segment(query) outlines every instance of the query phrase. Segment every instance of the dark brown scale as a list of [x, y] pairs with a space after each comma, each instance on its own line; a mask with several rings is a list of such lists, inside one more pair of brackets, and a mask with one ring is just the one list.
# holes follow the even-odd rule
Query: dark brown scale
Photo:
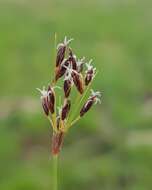
[[69, 97], [71, 90], [71, 81], [69, 80], [65, 80], [64, 83], [64, 94], [66, 98]]
[[61, 115], [61, 119], [64, 120], [66, 119], [70, 110], [71, 104], [70, 100], [67, 100], [67, 101], [63, 108], [62, 109]]
[[47, 100], [48, 99], [44, 98], [42, 100], [42, 106], [44, 111], [47, 116], [48, 116], [49, 112], [48, 105], [47, 104]]
[[75, 57], [74, 58], [73, 53], [71, 49], [69, 49], [69, 60], [72, 65], [72, 69], [77, 71], [77, 65]]
[[91, 69], [86, 73], [85, 79], [85, 83], [86, 87], [92, 80], [93, 76], [93, 69]]
[[81, 117], [86, 113], [89, 111], [92, 106], [94, 102], [94, 98], [96, 97], [91, 97], [93, 98], [89, 98], [87, 102], [85, 103], [80, 111], [80, 115]]
[[[67, 59], [61, 67], [61, 65], [57, 68], [56, 69], [56, 78], [55, 76], [56, 81], [64, 75], [66, 71], [66, 67], [69, 67], [68, 66], [69, 64], [69, 60]], [[66, 66], [65, 68], [64, 66]]]
[[51, 113], [54, 113], [54, 108], [55, 100], [55, 96], [53, 91], [49, 85], [48, 89], [48, 93], [49, 91], [47, 98], [47, 102], [48, 108]]
[[52, 153], [53, 155], [57, 155], [60, 151], [63, 143], [64, 137], [64, 133], [61, 131], [58, 132], [53, 134], [52, 141]]
[[67, 46], [63, 45], [59, 47], [57, 52], [56, 63], [56, 67], [60, 66], [65, 56], [66, 47]]
[[83, 94], [84, 89], [83, 88], [83, 81], [80, 76], [81, 75], [79, 75], [75, 73], [72, 74], [73, 81], [77, 89], [80, 93], [81, 94]]

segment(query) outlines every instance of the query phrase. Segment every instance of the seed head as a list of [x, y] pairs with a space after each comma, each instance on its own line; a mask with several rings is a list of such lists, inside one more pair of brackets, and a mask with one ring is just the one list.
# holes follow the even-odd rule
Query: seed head
[[64, 75], [66, 71], [66, 67], [68, 67], [69, 63], [69, 59], [64, 59], [61, 64], [60, 66], [56, 67], [56, 74], [55, 79], [56, 81]]
[[95, 75], [96, 68], [92, 68], [94, 67], [91, 65], [92, 60], [90, 60], [89, 63], [86, 63], [87, 71], [86, 69], [85, 82], [86, 87], [92, 80]]
[[77, 56], [73, 55], [73, 53], [71, 49], [69, 49], [69, 60], [72, 66], [72, 69], [76, 71], [77, 71], [77, 66], [76, 57]]
[[83, 79], [81, 74], [77, 73], [73, 73], [73, 75], [72, 73], [73, 81], [76, 87], [80, 94], [83, 94], [84, 88], [84, 84]]
[[73, 39], [71, 39], [67, 40], [67, 37], [65, 37], [64, 42], [59, 44], [58, 43], [57, 50], [56, 65], [56, 67], [60, 66], [60, 65], [62, 62], [65, 56], [66, 49], [68, 45]]
[[89, 111], [93, 104], [97, 104], [98, 102], [101, 103], [100, 96], [101, 98], [101, 93], [99, 91], [95, 92], [92, 90], [91, 89], [91, 94], [86, 103], [85, 103], [80, 111], [80, 115], [81, 117], [86, 113]]
[[65, 80], [64, 83], [64, 94], [66, 98], [68, 98], [70, 94], [71, 90], [72, 82], [69, 80]]
[[48, 89], [47, 103], [48, 105], [49, 111], [52, 113], [54, 113], [54, 109], [55, 99], [55, 94], [54, 89], [49, 86]]
[[38, 88], [36, 89], [41, 93], [41, 97], [40, 97], [42, 102], [42, 106], [44, 111], [47, 116], [48, 116], [49, 112], [48, 103], [47, 104], [48, 91], [46, 90], [45, 89], [44, 85], [42, 90]]
[[64, 120], [66, 119], [70, 110], [71, 104], [70, 100], [66, 100], [65, 104], [62, 109], [61, 114], [61, 119]]
[[[98, 103], [101, 103], [101, 94], [99, 91], [95, 92], [92, 89], [90, 95], [87, 100], [84, 104], [80, 110], [81, 102], [87, 94], [87, 92], [91, 84], [96, 73], [96, 68], [94, 68], [92, 64], [92, 60], [85, 64], [85, 58], [78, 59], [69, 45], [69, 44], [73, 39], [67, 40], [67, 36], [62, 43], [58, 44], [54, 70], [55, 71], [53, 80], [46, 91], [44, 86], [43, 89], [37, 89], [41, 94], [42, 107], [53, 128], [52, 145], [52, 149], [51, 147], [52, 154], [56, 155], [59, 153], [62, 146], [64, 137], [64, 133], [73, 125], [85, 114], [90, 110], [92, 106]], [[61, 88], [54, 85], [58, 82], [62, 82], [63, 100], [61, 96], [62, 92], [59, 94], [55, 90], [55, 88]], [[70, 97], [73, 86], [77, 88], [76, 94], [72, 93]], [[73, 95], [78, 96], [79, 99], [75, 101], [72, 100]], [[78, 112], [79, 110], [79, 115], [75, 118], [71, 118]], [[59, 106], [59, 110], [57, 113], [56, 110]], [[77, 102], [72, 106], [71, 106], [73, 102]], [[87, 70], [83, 71], [85, 69], [84, 64]], [[62, 80], [59, 80], [62, 76]], [[76, 110], [72, 110], [72, 108]], [[74, 111], [74, 113], [70, 114]]]

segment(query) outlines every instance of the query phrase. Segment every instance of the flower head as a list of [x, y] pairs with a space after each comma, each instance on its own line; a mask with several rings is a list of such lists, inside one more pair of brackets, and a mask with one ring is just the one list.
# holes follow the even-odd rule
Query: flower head
[[86, 73], [85, 78], [85, 84], [86, 86], [91, 82], [95, 75], [96, 69], [95, 67], [94, 69], [92, 64], [91, 66], [92, 60], [90, 60], [88, 64], [87, 62], [86, 65], [87, 69], [85, 73]]
[[54, 88], [50, 88], [52, 87], [49, 85], [48, 90], [47, 102], [49, 110], [51, 113], [54, 113], [55, 97], [55, 95]]
[[66, 36], [64, 39], [64, 42], [59, 44], [58, 43], [57, 50], [56, 63], [56, 67], [60, 66], [63, 60], [64, 60], [66, 49], [68, 45], [73, 39], [69, 39], [68, 41]]
[[[65, 37], [62, 43], [58, 43], [57, 49], [55, 71], [53, 79], [51, 83], [48, 87], [48, 89], [42, 88], [42, 90], [38, 88], [37, 89], [41, 94], [42, 107], [53, 128], [52, 145], [52, 153], [55, 155], [59, 154], [64, 138], [64, 133], [68, 131], [69, 128], [73, 125], [83, 116], [90, 110], [92, 106], [98, 103], [101, 103], [101, 93], [98, 91], [94, 92], [91, 88], [91, 93], [87, 100], [81, 108], [81, 103], [84, 98], [87, 94], [90, 87], [89, 84], [91, 84], [96, 73], [96, 68], [94, 68], [92, 64], [92, 60], [86, 63], [84, 56], [82, 59], [78, 59], [69, 45], [69, 43], [74, 39], [68, 39]], [[62, 82], [62, 87], [63, 93], [58, 93], [54, 88], [61, 88], [54, 85], [58, 82]], [[73, 86], [78, 90], [70, 96]], [[79, 114], [76, 118], [75, 115], [79, 110]], [[76, 99], [75, 98], [77, 95], [76, 101], [73, 101], [72, 98]], [[62, 76], [63, 80], [59, 81]], [[87, 69], [84, 72], [83, 69]], [[72, 104], [75, 102], [74, 106]], [[63, 95], [63, 98], [60, 96]], [[58, 112], [57, 110], [58, 107]], [[70, 113], [73, 112], [75, 113]]]
[[69, 48], [69, 59], [70, 63], [72, 66], [73, 70], [76, 70], [77, 72], [77, 66], [76, 55], [74, 55], [71, 48]]
[[[69, 59], [64, 59], [61, 64], [56, 68], [55, 79], [57, 81], [58, 79], [61, 78], [65, 73], [66, 72], [66, 67], [68, 67], [69, 64]], [[65, 66], [66, 66], [66, 67]]]
[[73, 84], [73, 74], [78, 74], [79, 76], [79, 73], [75, 70], [73, 68], [72, 64], [67, 65], [69, 66], [64, 65], [63, 67], [67, 69], [66, 70], [64, 77], [64, 81], [67, 80], [71, 81]]
[[47, 99], [48, 95], [48, 91], [44, 89], [46, 88], [44, 86], [42, 90], [38, 88], [36, 89], [41, 93], [41, 97], [42, 105], [43, 109], [46, 115], [48, 116], [49, 112], [48, 104]]
[[63, 107], [62, 106], [61, 115], [61, 119], [64, 120], [66, 119], [70, 110], [71, 104], [70, 100], [66, 100]]
[[64, 90], [64, 94], [66, 98], [69, 97], [71, 91], [72, 83], [70, 80], [64, 80], [64, 85], [63, 86]]
[[71, 64], [70, 63], [68, 67], [64, 66], [66, 69], [64, 80], [65, 81], [70, 81], [72, 86], [73, 84], [74, 83], [77, 89], [80, 93], [81, 95], [83, 92], [83, 80], [82, 75], [75, 70], [73, 69], [73, 65]]
[[83, 106], [81, 110], [80, 111], [80, 115], [81, 117], [86, 113], [89, 111], [93, 104], [97, 104], [98, 102], [101, 103], [100, 96], [101, 98], [101, 93], [98, 91], [96, 92], [91, 89], [91, 95], [90, 96], [86, 102]]
[[83, 94], [84, 90], [84, 84], [82, 75], [78, 73], [73, 73], [72, 78], [73, 76], [73, 81], [76, 87], [80, 94]]
[[59, 88], [60, 90], [60, 87], [58, 86], [51, 87], [49, 84], [48, 89], [49, 90], [45, 90], [45, 89], [44, 85], [42, 90], [38, 88], [37, 89], [41, 94], [42, 106], [44, 110], [44, 111], [46, 114], [47, 115], [48, 115], [50, 110], [51, 113], [54, 113], [55, 97], [55, 93], [54, 90], [55, 88]]

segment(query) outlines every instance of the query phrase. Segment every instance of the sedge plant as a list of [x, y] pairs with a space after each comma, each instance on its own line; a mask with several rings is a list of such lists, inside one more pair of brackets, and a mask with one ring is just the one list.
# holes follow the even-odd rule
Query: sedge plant
[[[69, 130], [72, 127], [87, 113], [94, 104], [101, 103], [101, 93], [98, 91], [95, 92], [91, 87], [93, 81], [97, 73], [96, 68], [93, 67], [92, 60], [88, 61], [83, 57], [82, 59], [78, 59], [70, 46], [70, 44], [73, 39], [69, 39], [69, 40], [65, 37], [63, 42], [58, 44], [56, 48], [55, 55], [54, 72], [51, 82], [46, 89], [44, 86], [42, 90], [38, 88], [37, 89], [41, 94], [42, 107], [46, 116], [50, 123], [52, 130], [52, 140], [51, 151], [53, 158], [54, 163], [53, 166], [53, 190], [58, 190], [58, 159], [63, 143], [65, 135]], [[72, 97], [72, 91], [74, 92]], [[60, 86], [57, 84], [60, 83]]]

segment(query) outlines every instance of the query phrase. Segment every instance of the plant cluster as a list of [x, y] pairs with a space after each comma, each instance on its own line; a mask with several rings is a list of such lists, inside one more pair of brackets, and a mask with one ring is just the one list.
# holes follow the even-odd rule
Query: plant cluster
[[[54, 72], [53, 79], [46, 90], [44, 86], [42, 90], [38, 88], [37, 89], [41, 94], [42, 106], [45, 114], [51, 123], [53, 129], [52, 144], [52, 154], [57, 156], [60, 151], [63, 141], [64, 135], [68, 130], [73, 125], [87, 113], [94, 104], [101, 103], [100, 96], [101, 98], [101, 93], [98, 91], [96, 92], [91, 89], [91, 93], [82, 105], [82, 101], [86, 96], [92, 82], [96, 74], [96, 68], [94, 68], [92, 64], [92, 60], [86, 62], [84, 57], [81, 59], [77, 59], [76, 55], [74, 54], [72, 49], [69, 45], [73, 39], [68, 40], [65, 36], [63, 43], [59, 43], [57, 46]], [[75, 98], [77, 100], [72, 108], [71, 93], [75, 87]], [[62, 87], [57, 86], [58, 80], [62, 80]], [[77, 110], [79, 110], [77, 117], [72, 113], [76, 113]], [[59, 96], [56, 89], [57, 89], [61, 89]], [[62, 96], [60, 95], [63, 94], [62, 103], [61, 98], [57, 98]]]

